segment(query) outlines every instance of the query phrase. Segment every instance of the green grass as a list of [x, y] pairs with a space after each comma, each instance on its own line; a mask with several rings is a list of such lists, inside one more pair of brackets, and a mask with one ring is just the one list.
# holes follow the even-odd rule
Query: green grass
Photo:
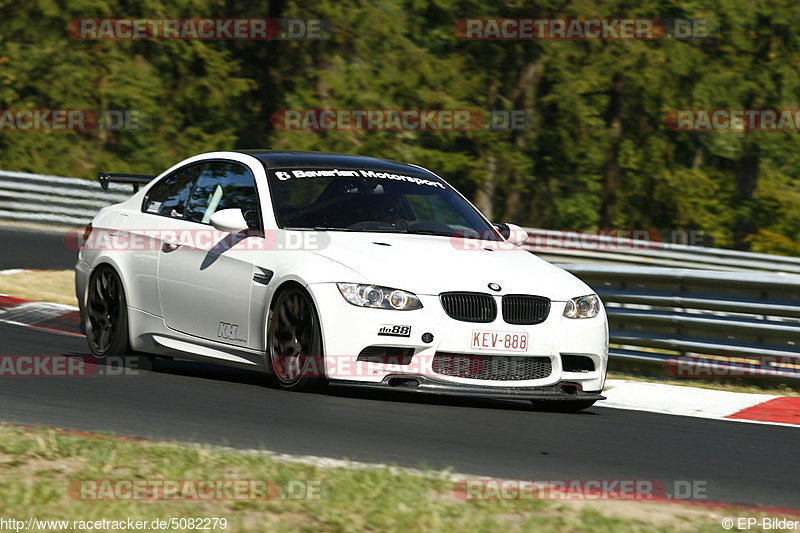
[[[721, 517], [744, 515], [742, 510], [713, 510], [685, 505], [630, 502], [561, 503], [534, 501], [463, 501], [453, 496], [453, 482], [441, 473], [417, 474], [400, 469], [326, 468], [276, 460], [261, 454], [172, 443], [116, 438], [110, 435], [76, 434], [52, 430], [0, 425], [0, 514], [1, 518], [69, 520], [148, 520], [187, 517], [219, 517], [228, 519], [227, 532], [252, 531], [283, 531], [334, 532], [377, 531], [495, 532], [499, 531], [580, 532], [720, 531]], [[184, 501], [133, 502], [129, 501], [84, 501], [71, 497], [66, 489], [71, 481], [90, 479], [128, 480], [133, 479], [270, 479], [285, 487], [292, 480], [319, 481], [326, 497], [320, 499], [192, 502]]]

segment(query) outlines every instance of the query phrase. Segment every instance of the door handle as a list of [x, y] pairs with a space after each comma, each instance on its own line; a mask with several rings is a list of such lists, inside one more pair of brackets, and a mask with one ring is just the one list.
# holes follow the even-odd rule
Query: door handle
[[169, 239], [164, 241], [161, 248], [163, 252], [171, 252], [179, 248], [182, 244], [178, 241]]

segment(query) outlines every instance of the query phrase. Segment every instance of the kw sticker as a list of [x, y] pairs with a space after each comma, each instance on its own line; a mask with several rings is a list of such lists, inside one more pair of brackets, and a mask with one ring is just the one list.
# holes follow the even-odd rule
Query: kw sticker
[[246, 339], [242, 339], [237, 337], [239, 325], [225, 322], [220, 322], [219, 325], [217, 335], [220, 338], [237, 342], [246, 342]]

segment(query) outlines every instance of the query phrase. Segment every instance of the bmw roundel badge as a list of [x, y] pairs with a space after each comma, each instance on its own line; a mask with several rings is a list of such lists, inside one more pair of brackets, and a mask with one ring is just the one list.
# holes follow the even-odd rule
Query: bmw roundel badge
[[489, 283], [488, 286], [491, 290], [496, 291], [496, 292], [501, 290], [501, 286], [499, 284], [495, 283]]

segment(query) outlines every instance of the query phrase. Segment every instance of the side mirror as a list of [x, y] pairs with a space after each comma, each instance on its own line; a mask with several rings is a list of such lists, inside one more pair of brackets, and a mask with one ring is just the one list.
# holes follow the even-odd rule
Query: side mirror
[[518, 225], [503, 223], [494, 223], [494, 227], [498, 230], [502, 237], [516, 246], [521, 246], [527, 241], [528, 235], [526, 231]]
[[214, 228], [220, 231], [231, 233], [236, 233], [246, 230], [249, 226], [243, 215], [241, 209], [235, 208], [230, 209], [226, 209], [215, 212], [209, 219]]

